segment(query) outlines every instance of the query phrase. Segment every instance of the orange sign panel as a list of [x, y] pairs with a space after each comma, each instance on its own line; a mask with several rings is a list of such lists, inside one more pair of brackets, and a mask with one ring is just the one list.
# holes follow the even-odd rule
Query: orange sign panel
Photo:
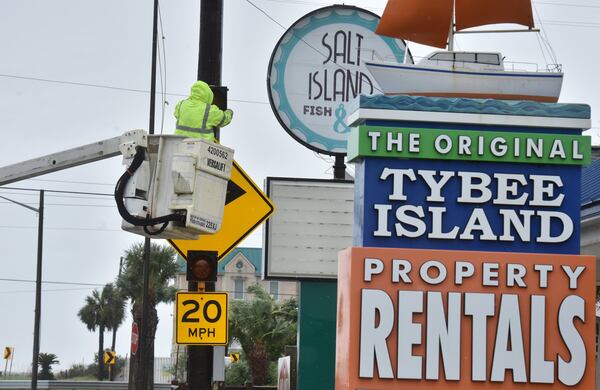
[[336, 371], [336, 390], [382, 390], [408, 388], [421, 390], [506, 389], [595, 389], [595, 258], [591, 256], [378, 248], [350, 248], [339, 254]]

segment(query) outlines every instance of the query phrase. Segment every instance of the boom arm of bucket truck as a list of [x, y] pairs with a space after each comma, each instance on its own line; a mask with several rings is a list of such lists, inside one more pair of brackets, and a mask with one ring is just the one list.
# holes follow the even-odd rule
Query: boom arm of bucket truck
[[144, 130], [133, 130], [116, 137], [0, 168], [0, 186], [18, 181], [116, 156], [122, 154], [124, 163], [128, 168], [118, 181], [115, 190], [115, 201], [123, 219], [122, 229], [149, 237], [175, 239], [196, 239], [201, 234], [211, 234], [220, 230], [227, 189], [227, 183], [230, 177], [233, 160], [233, 150], [216, 143], [173, 135], [148, 135]]

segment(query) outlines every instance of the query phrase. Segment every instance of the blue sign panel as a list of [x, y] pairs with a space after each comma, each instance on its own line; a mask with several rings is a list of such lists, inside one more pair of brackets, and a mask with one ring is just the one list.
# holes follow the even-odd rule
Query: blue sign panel
[[356, 164], [354, 246], [378, 247], [547, 253], [579, 254], [580, 246], [579, 228], [580, 220], [579, 204], [581, 177], [580, 167], [497, 163], [454, 162], [431, 160], [410, 160], [383, 158], [366, 158]]

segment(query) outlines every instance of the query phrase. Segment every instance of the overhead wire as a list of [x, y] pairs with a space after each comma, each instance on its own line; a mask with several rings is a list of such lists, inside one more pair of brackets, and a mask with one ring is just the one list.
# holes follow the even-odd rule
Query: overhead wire
[[[61, 231], [84, 231], [107, 232], [123, 232], [123, 229], [115, 229], [97, 228], [75, 227], [48, 227], [44, 226], [44, 231], [48, 230]], [[24, 226], [4, 225], [0, 225], [0, 229], [21, 229], [25, 230], [34, 229], [38, 229], [38, 226]]]
[[[540, 33], [538, 37], [543, 41], [547, 49], [550, 57], [554, 64], [558, 64], [558, 59], [556, 54], [551, 44], [548, 36], [544, 27], [544, 23], [541, 19], [537, 8], [533, 2], [532, 4], [532, 8], [534, 12], [537, 17], [540, 29]], [[547, 65], [548, 67], [548, 62]]]
[[28, 191], [33, 191], [38, 192], [42, 190], [49, 193], [71, 194], [82, 195], [110, 196], [111, 197], [115, 195], [111, 193], [87, 192], [83, 191], [59, 190], [45, 189], [39, 189], [19, 187], [11, 187], [5, 186], [0, 188], [0, 190], [5, 189], [11, 190]]
[[[41, 283], [44, 284], [70, 285], [85, 286], [101, 287], [106, 284], [92, 283], [79, 282], [63, 281], [54, 281], [42, 280]], [[8, 278], [0, 278], [0, 281], [8, 282], [31, 283], [36, 283], [37, 281], [33, 279], [28, 279]]]
[[36, 179], [28, 179], [26, 180], [45, 182], [65, 183], [70, 184], [79, 184], [92, 185], [113, 186], [114, 188], [114, 183], [108, 183], [92, 182], [78, 181], [68, 180], [64, 180]]
[[[6, 74], [0, 74], [0, 77], [42, 82], [70, 85], [89, 87], [130, 92], [150, 94], [149, 90], [130, 88], [120, 87], [108, 85], [69, 81], [35, 77]], [[240, 99], [228, 98], [229, 101], [242, 103], [255, 104], [271, 104], [267, 102], [248, 99]], [[165, 92], [165, 95], [181, 97], [187, 97], [187, 94]]]
[[[46, 203], [45, 201], [44, 206], [57, 206], [76, 207], [80, 207], [103, 208], [113, 208], [117, 206], [115, 205], [95, 205], [80, 203], [79, 204], [75, 203], [65, 204], [67, 203]], [[22, 204], [35, 206], [39, 203], [35, 202], [23, 202], [24, 203]], [[14, 204], [14, 203], [6, 201], [0, 201], [0, 204], [10, 204], [10, 205]]]
[[[87, 291], [93, 289], [95, 289], [95, 287], [81, 287], [83, 288], [79, 288], [57, 289], [42, 289], [42, 293], [53, 292], [75, 291], [80, 291], [84, 290]], [[9, 291], [0, 291], [0, 294], [4, 294], [23, 293], [34, 293], [37, 291], [33, 290], [13, 290]]]
[[[105, 286], [107, 284], [89, 283], [80, 282], [60, 281], [44, 281], [43, 279], [42, 284], [66, 285], [81, 286], [89, 286], [85, 289], [100, 287]], [[8, 282], [29, 283], [36, 283], [36, 280], [28, 279], [2, 278], [0, 278], [0, 281]], [[248, 291], [230, 290], [219, 290], [226, 292], [233, 294], [238, 293], [252, 295], [256, 294]], [[299, 294], [283, 293], [278, 293], [276, 294], [271, 294], [269, 295], [288, 296], [296, 296]], [[64, 289], [60, 290], [54, 290], [57, 291], [62, 291], [81, 290], [79, 289]], [[9, 293], [13, 291], [0, 291], [0, 293]], [[51, 291], [49, 290], [42, 290], [45, 291]], [[26, 291], [19, 291], [22, 292], [28, 292]], [[31, 292], [35, 292], [32, 289]]]
[[[0, 77], [52, 83], [67, 85], [81, 86], [130, 92], [149, 94], [150, 90], [122, 87], [110, 85], [60, 80], [38, 77], [26, 76], [0, 73]], [[543, 24], [550, 25], [575, 27], [590, 28], [600, 28], [600, 23], [557, 20], [543, 20], [538, 17], [538, 21]], [[265, 11], [250, 0], [243, 0], [258, 10], [270, 20], [275, 23], [286, 31], [288, 29]], [[268, 105], [271, 103], [264, 101], [260, 101], [249, 99], [241, 99], [229, 98], [230, 101], [235, 102], [251, 104], [257, 104]], [[535, 3], [547, 5], [555, 5], [575, 7], [600, 8], [600, 6], [592, 6], [576, 4], [536, 2]], [[166, 87], [163, 96], [167, 96], [187, 97], [187, 94], [179, 93], [173, 93], [167, 92]], [[309, 45], [311, 47], [318, 52], [318, 50]], [[165, 60], [167, 56], [163, 53]], [[557, 61], [553, 57], [552, 61]], [[536, 15], [538, 13], [536, 8]]]
[[559, 6], [571, 7], [578, 8], [585, 8], [600, 9], [600, 6], [589, 5], [579, 4], [574, 4], [564, 3], [552, 2], [538, 1], [533, 2], [536, 4], [548, 5]]
[[[283, 25], [275, 19], [264, 10], [255, 4], [250, 0], [244, 0], [249, 4], [260, 12], [284, 30], [287, 31], [288, 29]], [[308, 47], [324, 58], [328, 57], [318, 49], [305, 40], [304, 38], [297, 35], [293, 32], [290, 33], [297, 39], [302, 42]], [[342, 65], [335, 62], [333, 64], [339, 68], [343, 70], [349, 70]], [[374, 86], [372, 87], [382, 94], [384, 92], [377, 87]]]
[[167, 102], [166, 98], [167, 78], [166, 56], [165, 43], [165, 37], [163, 28], [162, 15], [160, 4], [160, 1], [157, 1], [158, 7], [159, 26], [159, 30], [161, 35], [161, 39], [157, 43], [159, 46], [159, 52], [162, 46], [162, 61], [160, 53], [158, 56], [158, 63], [160, 79], [161, 91], [161, 119], [160, 134], [163, 135], [165, 116], [166, 106]]

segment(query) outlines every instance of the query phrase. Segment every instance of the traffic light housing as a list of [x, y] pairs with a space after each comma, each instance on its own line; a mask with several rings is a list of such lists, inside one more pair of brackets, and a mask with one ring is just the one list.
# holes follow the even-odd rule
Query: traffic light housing
[[217, 282], [217, 271], [218, 263], [216, 251], [188, 251], [187, 256], [187, 281], [208, 282]]
[[211, 85], [210, 88], [212, 90], [213, 94], [213, 104], [217, 106], [220, 110], [225, 110], [229, 107], [227, 107], [227, 103], [228, 87], [224, 86], [217, 86]]

